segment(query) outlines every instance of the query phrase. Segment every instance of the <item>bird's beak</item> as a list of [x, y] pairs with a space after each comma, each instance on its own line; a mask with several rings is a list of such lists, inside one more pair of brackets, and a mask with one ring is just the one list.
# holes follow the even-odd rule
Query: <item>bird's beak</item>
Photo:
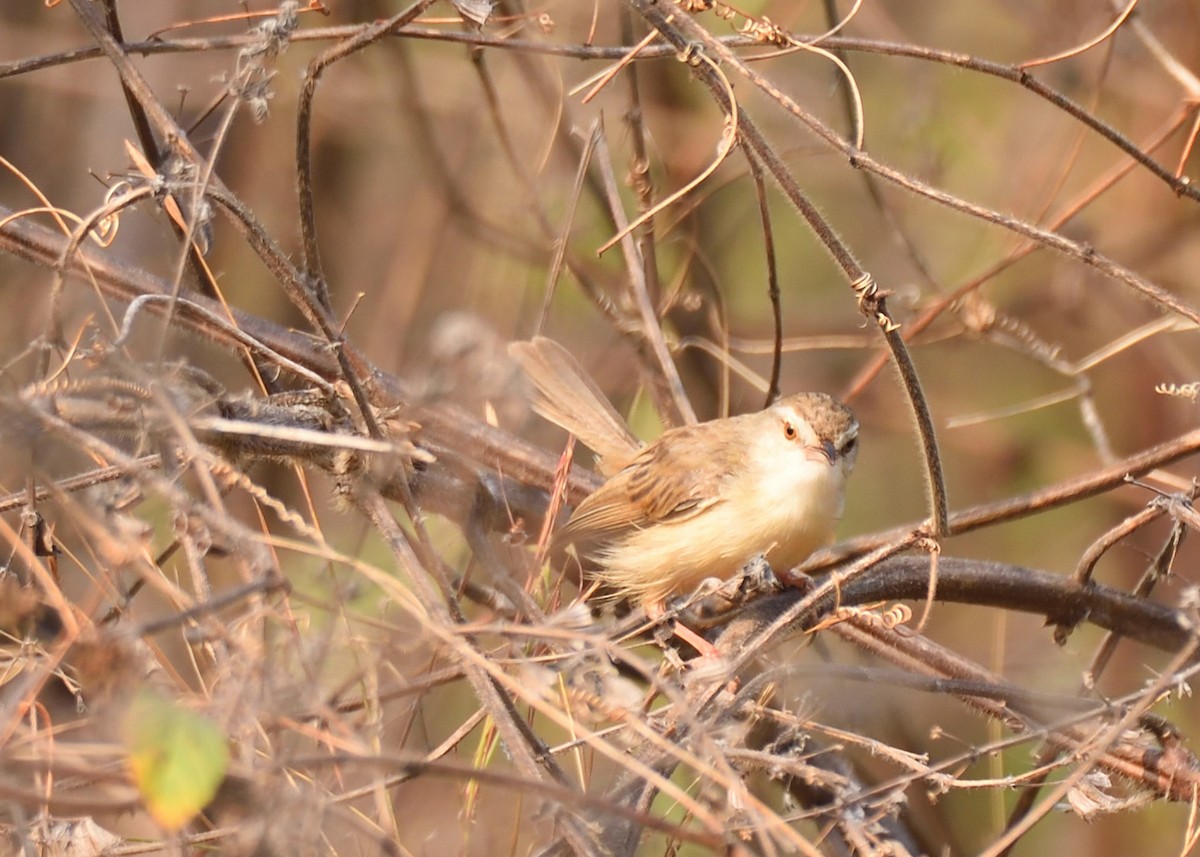
[[836, 456], [836, 449], [831, 441], [825, 440], [818, 446], [810, 446], [806, 447], [806, 459], [827, 464], [832, 464]]

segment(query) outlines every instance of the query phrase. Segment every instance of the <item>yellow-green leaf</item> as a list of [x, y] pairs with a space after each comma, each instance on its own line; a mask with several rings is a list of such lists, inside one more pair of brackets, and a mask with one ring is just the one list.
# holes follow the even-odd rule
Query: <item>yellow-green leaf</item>
[[180, 706], [156, 692], [143, 690], [136, 696], [125, 715], [123, 729], [131, 774], [149, 812], [166, 829], [176, 832], [211, 801], [224, 777], [230, 757], [225, 736], [215, 723], [203, 716]]

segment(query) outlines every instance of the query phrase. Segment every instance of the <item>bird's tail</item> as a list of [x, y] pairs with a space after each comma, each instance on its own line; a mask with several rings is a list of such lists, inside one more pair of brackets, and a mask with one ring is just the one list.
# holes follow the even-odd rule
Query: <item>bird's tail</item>
[[629, 430], [625, 422], [595, 383], [570, 353], [554, 341], [544, 337], [536, 337], [530, 341], [510, 343], [509, 352], [520, 364], [538, 392], [532, 406], [538, 414], [572, 434], [598, 456], [598, 468], [607, 475], [617, 471], [629, 461], [641, 445]]

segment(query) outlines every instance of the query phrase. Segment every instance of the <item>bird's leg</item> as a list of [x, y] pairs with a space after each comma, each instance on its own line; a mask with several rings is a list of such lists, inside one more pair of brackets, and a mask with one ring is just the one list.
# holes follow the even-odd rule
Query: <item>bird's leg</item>
[[[670, 625], [673, 635], [680, 640], [689, 644], [697, 651], [701, 659], [719, 659], [719, 652], [712, 643], [674, 618], [670, 618]], [[646, 602], [645, 609], [648, 620], [654, 623], [661, 622], [668, 612], [664, 601]]]
[[773, 568], [767, 561], [765, 554], [758, 554], [750, 559], [743, 567], [738, 575], [732, 579], [730, 583], [736, 583], [736, 594], [729, 600], [739, 604], [744, 603], [762, 594], [779, 592], [783, 587]]

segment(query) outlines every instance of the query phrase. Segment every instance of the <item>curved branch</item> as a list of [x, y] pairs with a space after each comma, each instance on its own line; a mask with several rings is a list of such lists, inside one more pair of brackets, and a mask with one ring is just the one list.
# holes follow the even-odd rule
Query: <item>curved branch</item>
[[[1196, 429], [1122, 459], [1105, 468], [1021, 495], [959, 511], [950, 515], [947, 535], [956, 535], [1035, 514], [1043, 511], [1083, 500], [1125, 485], [1129, 476], [1138, 476], [1196, 454], [1200, 451], [1200, 429]], [[860, 556], [915, 529], [919, 524], [906, 524], [887, 530], [852, 539], [816, 554], [805, 564], [804, 570], [809, 572], [826, 568], [852, 557]]]

